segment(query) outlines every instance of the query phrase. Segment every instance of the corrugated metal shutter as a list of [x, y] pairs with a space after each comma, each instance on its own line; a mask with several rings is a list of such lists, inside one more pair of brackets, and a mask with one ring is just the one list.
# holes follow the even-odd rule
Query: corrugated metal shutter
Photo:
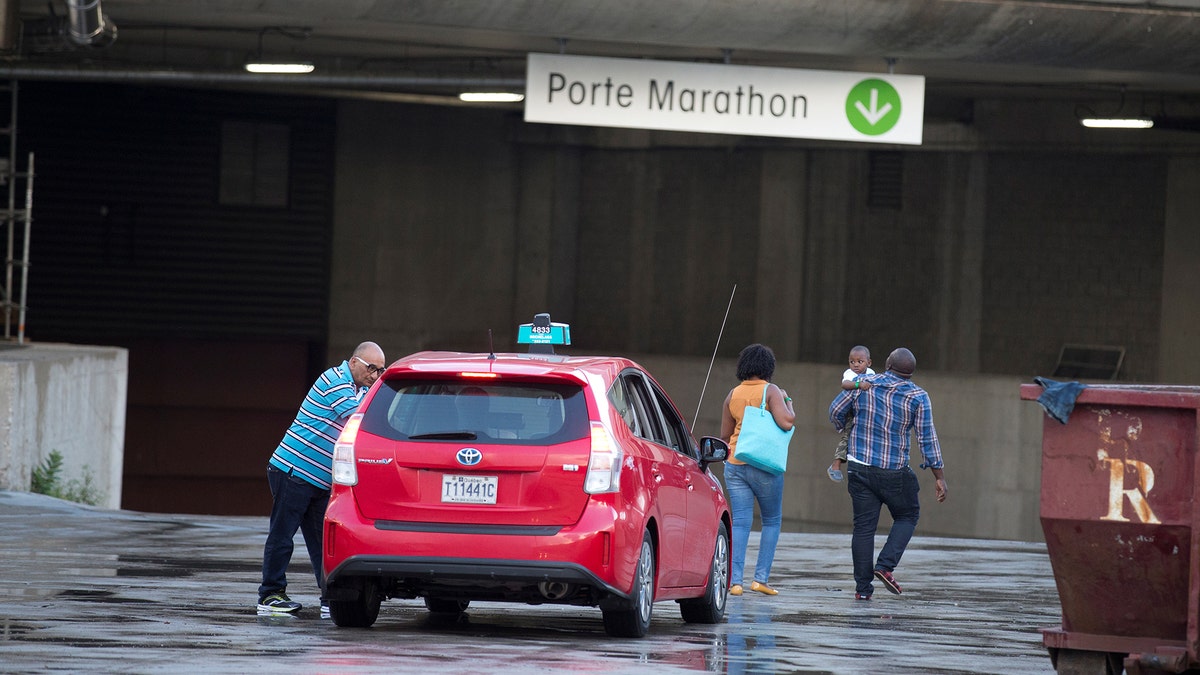
[[[98, 341], [107, 337], [264, 337], [324, 341], [326, 332], [331, 231], [335, 106], [322, 99], [127, 86], [31, 83], [21, 84], [18, 138], [22, 149], [35, 151], [37, 170], [29, 284], [27, 334], [34, 340]], [[232, 124], [263, 126], [274, 133], [287, 130], [287, 198], [282, 205], [221, 204], [222, 129]], [[278, 175], [267, 178], [278, 187]]]

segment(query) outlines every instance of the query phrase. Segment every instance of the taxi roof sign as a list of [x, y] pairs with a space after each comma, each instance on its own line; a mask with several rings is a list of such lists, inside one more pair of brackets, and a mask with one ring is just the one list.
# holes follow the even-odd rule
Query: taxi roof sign
[[557, 345], [571, 345], [569, 324], [549, 322], [544, 325], [537, 323], [523, 324], [519, 326], [518, 344]]

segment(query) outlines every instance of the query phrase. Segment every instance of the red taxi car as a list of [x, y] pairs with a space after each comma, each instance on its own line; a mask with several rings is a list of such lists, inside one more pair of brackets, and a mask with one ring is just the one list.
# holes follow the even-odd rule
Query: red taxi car
[[368, 627], [376, 621], [382, 600], [422, 598], [431, 612], [459, 613], [473, 600], [599, 606], [607, 634], [639, 638], [648, 631], [653, 602], [676, 600], [686, 622], [715, 623], [723, 618], [728, 585], [730, 513], [722, 488], [707, 465], [727, 459], [728, 445], [709, 436], [696, 443], [673, 403], [650, 375], [633, 361], [617, 357], [421, 352], [393, 363], [364, 399], [336, 445], [333, 465], [334, 485], [324, 523], [324, 566], [330, 615], [337, 626]]

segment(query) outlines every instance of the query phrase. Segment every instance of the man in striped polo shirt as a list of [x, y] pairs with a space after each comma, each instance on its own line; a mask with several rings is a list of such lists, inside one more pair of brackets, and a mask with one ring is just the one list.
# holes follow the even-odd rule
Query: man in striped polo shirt
[[[915, 356], [905, 347], [893, 351], [886, 361], [886, 373], [860, 378], [860, 388], [842, 391], [829, 406], [830, 418], [838, 432], [844, 429], [849, 411], [854, 410], [856, 421], [848, 438], [847, 488], [852, 500], [853, 512], [852, 556], [857, 600], [870, 600], [873, 590], [872, 578], [878, 579], [892, 594], [903, 592], [892, 574], [915, 530], [920, 512], [918, 479], [909, 465], [909, 448], [914, 434], [924, 458], [922, 468], [930, 468], [935, 479], [935, 499], [943, 503], [947, 494], [941, 449], [933, 423], [931, 402], [928, 393], [910, 380], [916, 369]], [[873, 561], [874, 541], [882, 505], [888, 506], [893, 523], [878, 559]]]
[[322, 566], [322, 534], [324, 514], [330, 496], [332, 460], [334, 445], [346, 421], [357, 410], [361, 397], [385, 370], [383, 350], [374, 342], [363, 342], [354, 351], [350, 358], [322, 373], [312, 386], [268, 464], [268, 479], [273, 501], [263, 559], [262, 582], [259, 588], [257, 610], [260, 615], [294, 614], [302, 608], [302, 604], [292, 601], [286, 594], [286, 569], [292, 557], [296, 531], [302, 532], [318, 585], [322, 590], [322, 619], [328, 616], [324, 598]]

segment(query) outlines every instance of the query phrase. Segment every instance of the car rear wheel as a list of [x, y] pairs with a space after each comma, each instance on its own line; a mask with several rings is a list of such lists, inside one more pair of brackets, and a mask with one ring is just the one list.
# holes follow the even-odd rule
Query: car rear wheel
[[654, 599], [655, 553], [650, 535], [647, 530], [643, 536], [640, 554], [635, 573], [635, 580], [630, 598], [618, 607], [602, 610], [606, 634], [615, 637], [642, 637], [648, 632]]
[[679, 601], [682, 618], [685, 622], [715, 624], [721, 621], [726, 605], [729, 577], [729, 537], [725, 524], [721, 523], [717, 534], [708, 583], [703, 597]]
[[438, 614], [460, 614], [466, 610], [469, 606], [470, 600], [457, 600], [433, 597], [425, 597], [424, 602], [427, 608], [431, 613]]
[[364, 628], [372, 626], [377, 619], [383, 597], [379, 587], [378, 580], [370, 577], [361, 577], [346, 585], [357, 587], [358, 597], [352, 600], [329, 600], [330, 617], [335, 624], [340, 627], [355, 627]]

